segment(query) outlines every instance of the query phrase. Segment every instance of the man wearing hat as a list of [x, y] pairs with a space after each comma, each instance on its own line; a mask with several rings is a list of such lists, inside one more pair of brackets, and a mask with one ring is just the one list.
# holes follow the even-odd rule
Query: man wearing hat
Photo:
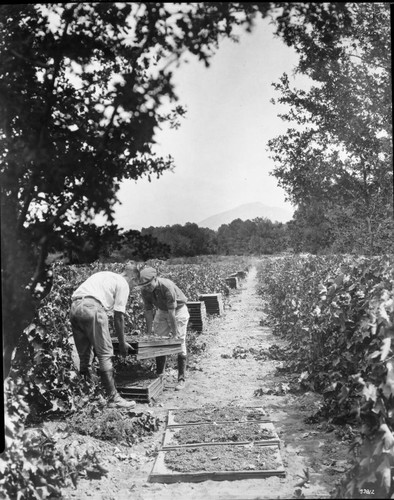
[[[158, 277], [155, 269], [150, 266], [141, 270], [139, 284], [144, 305], [145, 316], [147, 324], [147, 335], [152, 335], [152, 328], [155, 336], [173, 336], [182, 339], [182, 351], [178, 356], [178, 383], [175, 389], [180, 390], [185, 386], [185, 375], [187, 354], [186, 345], [186, 333], [188, 321], [190, 316], [186, 305], [187, 299], [185, 295], [174, 282], [169, 279]], [[166, 362], [166, 356], [158, 356], [156, 360], [157, 374], [160, 375], [164, 374]], [[156, 311], [154, 314], [154, 307]]]
[[134, 264], [126, 264], [122, 274], [106, 271], [97, 272], [91, 276], [78, 287], [72, 295], [70, 318], [75, 345], [80, 359], [80, 373], [87, 378], [91, 378], [91, 366], [93, 355], [93, 349], [98, 359], [100, 376], [108, 399], [108, 406], [112, 408], [133, 408], [136, 403], [122, 398], [117, 391], [115, 385], [112, 358], [114, 354], [112, 341], [110, 335], [107, 315], [114, 316], [114, 326], [119, 342], [120, 353], [125, 357], [131, 347], [124, 339], [124, 316], [131, 286], [138, 283], [138, 270]]

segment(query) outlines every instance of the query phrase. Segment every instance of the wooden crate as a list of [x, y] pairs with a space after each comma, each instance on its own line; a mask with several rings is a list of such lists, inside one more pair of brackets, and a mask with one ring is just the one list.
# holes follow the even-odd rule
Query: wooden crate
[[153, 379], [140, 379], [136, 380], [125, 376], [119, 376], [115, 378], [115, 385], [120, 395], [126, 399], [131, 399], [143, 403], [149, 403], [157, 398], [162, 393], [164, 386], [162, 377], [158, 377]]
[[[285, 477], [286, 473], [283, 464], [278, 445], [266, 446], [254, 446], [253, 450], [258, 451], [262, 450], [262, 453], [269, 450], [275, 457], [274, 468], [239, 470], [220, 470], [218, 465], [223, 459], [227, 459], [230, 450], [236, 450], [246, 455], [252, 451], [249, 445], [233, 444], [234, 445], [220, 446], [216, 447], [198, 446], [173, 450], [163, 450], [159, 451], [154, 464], [150, 475], [148, 481], [152, 483], [200, 482], [210, 480], [222, 481], [227, 480], [237, 480], [275, 476]], [[217, 454], [216, 461], [212, 463], [219, 468], [216, 470], [198, 470], [181, 472], [170, 469], [166, 464], [166, 456], [174, 452], [186, 455], [196, 453], [196, 451], [201, 451], [206, 455], [209, 453]]]
[[187, 302], [186, 305], [188, 309], [190, 316], [189, 320], [188, 327], [198, 332], [203, 332], [206, 321], [206, 312], [205, 303], [202, 301], [196, 301], [194, 302]]
[[[225, 430], [227, 427], [232, 429], [241, 428], [245, 426], [251, 427], [252, 422], [214, 422], [216, 423], [186, 424], [179, 426], [167, 427], [164, 436], [162, 450], [188, 447], [205, 446], [220, 446], [236, 444], [247, 444], [251, 443], [262, 446], [279, 445], [280, 441], [272, 422], [254, 422], [252, 423], [259, 427], [262, 434], [266, 431], [270, 433], [273, 436], [265, 439], [262, 438], [254, 440], [232, 441], [229, 439], [226, 441], [215, 440], [215, 434], [219, 435], [220, 431]], [[196, 443], [180, 443], [175, 436], [179, 432], [185, 429], [196, 431], [198, 435], [203, 435], [209, 428], [214, 429], [214, 433], [212, 441], [207, 441]]]
[[223, 314], [224, 309], [223, 304], [222, 293], [218, 293], [216, 294], [202, 294], [199, 296], [199, 300], [204, 302], [205, 304], [206, 313], [209, 315], [219, 315]]

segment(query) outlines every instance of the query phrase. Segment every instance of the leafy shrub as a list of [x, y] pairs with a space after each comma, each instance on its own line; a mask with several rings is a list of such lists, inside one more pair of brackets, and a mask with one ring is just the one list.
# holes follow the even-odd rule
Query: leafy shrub
[[358, 461], [338, 490], [338, 496], [353, 497], [359, 495], [361, 490], [370, 488], [384, 496], [390, 496], [394, 491], [391, 468], [394, 464], [393, 454], [394, 446], [393, 430], [394, 426], [394, 367], [392, 357], [394, 353], [391, 343], [394, 336], [393, 271], [393, 256], [365, 257], [334, 256], [266, 259], [259, 268], [260, 292], [268, 303], [268, 310], [275, 333], [288, 339], [293, 357], [289, 364], [294, 371], [302, 372], [300, 377], [305, 386], [324, 393], [326, 414], [339, 424], [350, 420], [361, 424], [361, 434], [352, 447]]
[[25, 421], [29, 413], [29, 407], [20, 388], [22, 380], [18, 378], [14, 380], [7, 378], [5, 385], [5, 393], [7, 401], [7, 411], [5, 417], [5, 442], [6, 448], [0, 459], [0, 498], [7, 498], [25, 500], [33, 498], [41, 499], [50, 498], [61, 498], [61, 488], [67, 485], [71, 479], [76, 486], [80, 472], [85, 472], [87, 465], [98, 474], [106, 473], [101, 467], [97, 456], [88, 452], [81, 454], [71, 449], [64, 453], [56, 448], [57, 438], [49, 433], [43, 428], [25, 428]]
[[160, 420], [152, 415], [150, 412], [130, 415], [129, 412], [123, 412], [116, 409], [100, 408], [96, 405], [87, 405], [84, 410], [72, 416], [68, 421], [68, 430], [93, 437], [98, 439], [117, 442], [122, 442], [131, 445], [141, 440], [144, 435], [151, 434], [159, 429]]

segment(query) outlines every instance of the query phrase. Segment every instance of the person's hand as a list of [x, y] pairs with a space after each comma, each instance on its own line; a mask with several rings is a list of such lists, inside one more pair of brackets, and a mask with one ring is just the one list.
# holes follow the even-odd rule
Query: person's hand
[[131, 345], [127, 342], [126, 342], [119, 344], [119, 346], [120, 354], [124, 357], [126, 357], [128, 355], [129, 349], [132, 350], [132, 349]]

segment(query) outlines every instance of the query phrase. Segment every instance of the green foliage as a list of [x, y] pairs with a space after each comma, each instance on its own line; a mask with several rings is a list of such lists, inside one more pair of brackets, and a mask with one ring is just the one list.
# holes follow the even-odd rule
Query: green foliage
[[148, 261], [147, 264], [156, 268], [160, 276], [170, 279], [176, 283], [185, 294], [189, 301], [198, 301], [199, 295], [204, 294], [222, 293], [226, 297], [229, 293], [229, 289], [225, 281], [227, 277], [236, 272], [247, 268], [249, 264], [249, 259], [244, 257], [235, 257], [229, 260], [226, 260], [215, 263], [208, 262], [192, 264], [171, 264], [169, 265], [162, 261]]
[[167, 258], [170, 254], [170, 247], [166, 244], [160, 241], [160, 239], [146, 233], [133, 230], [122, 232], [118, 247], [118, 248], [110, 253], [107, 260], [114, 262], [123, 262], [129, 260], [139, 260], [143, 261], [148, 259], [157, 258]]
[[53, 256], [54, 260], [60, 255], [64, 258], [62, 259], [69, 264], [75, 264], [87, 263], [108, 257], [112, 252], [120, 246], [122, 236], [117, 226], [113, 224], [98, 227], [94, 224], [77, 221], [72, 225], [65, 223], [61, 230], [56, 230], [50, 251]]
[[[294, 46], [301, 58], [296, 71], [309, 77], [311, 85], [309, 91], [291, 88], [289, 77], [285, 74], [274, 87], [281, 93], [277, 101], [290, 109], [280, 116], [291, 126], [284, 134], [269, 141], [269, 148], [276, 165], [273, 174], [285, 190], [289, 199], [299, 207], [294, 228], [301, 233], [301, 238], [308, 239], [308, 231], [312, 233], [313, 243], [340, 253], [384, 254], [393, 250], [393, 211], [391, 93], [390, 11], [387, 3], [320, 4], [310, 3], [300, 7], [296, 1], [290, 8], [290, 16], [279, 20], [279, 29], [288, 43]], [[311, 251], [307, 241], [302, 250]]]
[[206, 342], [201, 339], [199, 333], [193, 330], [189, 330], [187, 334], [186, 340], [187, 344], [187, 352], [189, 357], [192, 356], [198, 358], [206, 349]]
[[88, 467], [99, 476], [107, 472], [102, 467], [98, 458], [94, 453], [86, 452], [82, 454], [71, 447], [63, 452], [56, 448], [58, 436], [50, 433], [43, 427], [37, 428], [25, 428], [25, 420], [29, 413], [29, 407], [24, 397], [28, 392], [28, 388], [22, 391], [20, 389], [24, 382], [20, 377], [14, 380], [7, 378], [5, 385], [5, 393], [7, 405], [5, 431], [6, 441], [5, 439], [6, 448], [0, 459], [0, 497], [5, 498], [17, 498], [23, 500], [33, 499], [61, 498], [61, 488], [71, 481], [76, 487], [80, 473], [85, 473]]
[[261, 218], [243, 221], [239, 219], [234, 220], [229, 224], [223, 224], [216, 231], [206, 228], [200, 228], [195, 224], [187, 223], [183, 226], [179, 224], [171, 226], [142, 228], [141, 235], [151, 235], [168, 247], [170, 258], [199, 256], [216, 254], [221, 255], [251, 255], [272, 254], [281, 251], [288, 246], [288, 234], [287, 225]]
[[224, 280], [228, 272], [227, 267], [205, 266], [202, 273], [201, 265], [192, 265], [172, 265], [161, 271], [161, 275], [174, 281], [180, 287], [187, 297], [189, 301], [197, 301], [200, 294], [217, 293], [221, 293], [228, 296], [228, 288]]
[[[330, 247], [335, 240], [330, 222], [327, 218], [323, 206], [318, 202], [312, 202], [308, 204], [300, 204], [294, 213], [293, 218], [287, 225], [289, 239], [291, 248], [296, 252], [306, 252], [314, 254], [325, 253]], [[352, 248], [352, 245], [348, 245], [348, 248]]]
[[140, 441], [143, 436], [150, 434], [158, 430], [160, 424], [160, 420], [149, 412], [130, 415], [117, 409], [115, 410], [98, 408], [96, 405], [87, 405], [84, 410], [72, 416], [68, 421], [68, 431], [90, 436], [98, 439], [131, 445]]
[[212, 254], [217, 252], [217, 246], [216, 235], [214, 231], [207, 228], [200, 228], [196, 223], [187, 223], [184, 225], [176, 224], [172, 226], [142, 228], [141, 235], [148, 235], [152, 236], [165, 245], [169, 246], [169, 254], [171, 257], [186, 256], [184, 257]]
[[[80, 381], [71, 358], [71, 345], [68, 341], [68, 335], [57, 334], [48, 327], [38, 326], [33, 324], [23, 332], [13, 364], [10, 376], [14, 378], [14, 376], [21, 377], [21, 383], [20, 387], [26, 395], [26, 401], [30, 407], [29, 420], [41, 419], [44, 414], [54, 415], [67, 413], [74, 409], [74, 397], [80, 393], [79, 388]], [[51, 321], [59, 312], [52, 307], [47, 307], [43, 314], [51, 314]]]
[[288, 241], [286, 225], [281, 223], [271, 221], [265, 218], [255, 218], [257, 219], [243, 221], [240, 219], [233, 220], [230, 224], [224, 224], [220, 226], [217, 233], [218, 249], [219, 253], [226, 255], [271, 254], [279, 252], [288, 247]]
[[390, 469], [393, 465], [394, 396], [392, 339], [394, 339], [393, 256], [369, 257], [333, 256], [321, 257], [278, 258], [264, 261], [260, 267], [261, 291], [268, 303], [268, 312], [276, 333], [288, 339], [291, 350], [292, 360], [287, 363], [289, 369], [300, 374], [300, 381], [303, 387], [322, 392], [326, 398], [321, 414], [332, 419], [334, 423], [354, 422], [361, 425], [361, 434], [353, 444], [356, 460], [356, 464], [338, 490], [339, 497], [353, 498], [363, 489], [371, 488], [385, 497], [390, 497], [394, 489]]

